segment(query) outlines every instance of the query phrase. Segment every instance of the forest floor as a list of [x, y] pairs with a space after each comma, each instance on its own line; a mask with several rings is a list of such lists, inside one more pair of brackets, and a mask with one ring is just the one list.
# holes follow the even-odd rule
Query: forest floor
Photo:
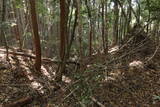
[[[0, 104], [6, 107], [80, 107], [78, 106], [87, 107], [152, 107], [160, 107], [160, 52], [159, 45], [152, 43], [148, 43], [151, 40], [147, 40], [141, 44], [134, 39], [135, 45], [133, 47], [133, 37], [125, 44], [119, 48], [116, 46], [111, 48], [108, 56], [99, 53], [90, 57], [86, 57], [81, 61], [80, 65], [74, 64], [66, 64], [66, 72], [63, 78], [63, 82], [59, 83], [54, 83], [54, 78], [55, 72], [58, 67], [57, 63], [49, 63], [44, 62], [42, 65], [43, 76], [39, 77], [33, 71], [33, 57], [24, 56], [25, 52], [20, 52], [9, 50], [9, 55], [10, 63], [5, 61], [6, 54], [5, 49], [1, 48], [0, 51]], [[146, 41], [148, 45], [145, 45]], [[13, 54], [17, 52], [19, 54]]]

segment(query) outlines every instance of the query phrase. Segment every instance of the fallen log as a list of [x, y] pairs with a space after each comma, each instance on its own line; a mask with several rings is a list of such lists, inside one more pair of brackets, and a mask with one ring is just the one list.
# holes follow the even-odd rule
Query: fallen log
[[[28, 54], [23, 52], [19, 52], [11, 51], [9, 49], [8, 53], [16, 56], [20, 56], [27, 57], [33, 59], [35, 59], [37, 57], [33, 54]], [[42, 58], [42, 62], [45, 63], [53, 63], [58, 64], [63, 62], [61, 61], [56, 61], [49, 58]], [[67, 64], [71, 64], [80, 65], [78, 62], [72, 61], [66, 61]], [[0, 49], [0, 51], [6, 53], [6, 50], [4, 49]]]
[[33, 100], [33, 98], [28, 96], [29, 97], [22, 98], [16, 101], [9, 104], [2, 105], [2, 107], [21, 107], [25, 105], [30, 104]]

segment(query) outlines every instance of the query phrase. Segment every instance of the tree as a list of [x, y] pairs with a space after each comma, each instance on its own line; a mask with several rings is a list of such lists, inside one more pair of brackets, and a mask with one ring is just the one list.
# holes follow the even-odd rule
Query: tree
[[104, 4], [105, 3], [104, 9], [105, 7], [105, 14], [104, 12], [105, 16], [104, 14], [105, 18], [104, 21], [105, 25], [104, 23], [105, 27], [105, 51], [107, 56], [108, 54], [108, 0], [105, 0]]
[[[8, 53], [8, 46], [7, 39], [6, 39], [4, 27], [3, 28], [2, 25], [4, 26], [5, 24], [6, 8], [6, 1], [4, 0], [2, 0], [2, 12], [1, 17], [2, 15], [1, 22], [2, 26], [1, 24], [0, 26], [2, 27], [1, 30], [1, 35], [3, 39], [1, 39], [5, 41], [4, 42], [6, 49], [6, 60], [8, 61], [9, 60]], [[2, 40], [2, 42], [3, 42], [3, 41]]]
[[131, 10], [132, 6], [131, 3], [132, 5], [132, 0], [128, 0], [129, 4], [128, 8], [127, 9], [127, 17], [128, 15], [127, 24], [126, 28], [127, 26], [126, 30], [127, 28], [127, 32], [129, 32], [131, 27], [130, 27], [132, 15]]
[[[15, 21], [15, 25], [13, 26], [13, 30], [15, 34], [15, 36], [19, 46], [19, 49], [22, 50], [22, 39], [21, 36], [22, 38], [20, 31], [19, 27], [20, 29], [18, 21], [19, 20], [20, 20], [18, 16], [18, 12], [16, 11], [20, 10], [16, 8], [16, 5], [14, 1], [13, 3], [13, 10], [14, 12], [13, 17]], [[20, 22], [21, 21], [19, 21], [19, 22]]]
[[75, 33], [78, 19], [78, 1], [74, 1], [76, 9], [75, 12], [75, 18], [73, 28], [71, 34], [70, 40], [67, 48], [67, 57], [69, 58], [71, 47], [75, 37]]
[[141, 19], [140, 21], [141, 13], [141, 7], [140, 0], [136, 0], [137, 6], [137, 23], [140, 23]]
[[[78, 19], [78, 32], [79, 36], [78, 34], [79, 48], [79, 52], [80, 60], [82, 59], [82, 20], [81, 7], [82, 7], [81, 3], [82, 5], [81, 0], [77, 0], [77, 11], [78, 17], [77, 15]], [[80, 61], [80, 62], [81, 62], [82, 61]]]
[[59, 82], [60, 81], [62, 81], [62, 74], [63, 74], [65, 70], [66, 56], [66, 41], [67, 27], [67, 20], [66, 16], [67, 18], [66, 9], [66, 0], [60, 0], [60, 58], [62, 62], [60, 65], [60, 67], [57, 71], [56, 75], [56, 79], [55, 80]]
[[89, 20], [89, 56], [93, 55], [92, 54], [92, 46], [93, 32], [93, 23], [92, 16], [90, 8], [90, 1], [85, 0], [85, 4], [87, 8]]
[[105, 44], [106, 46], [105, 39], [105, 4], [104, 0], [101, 1], [102, 7], [102, 43], [105, 55], [107, 53], [106, 51], [106, 47]]
[[119, 14], [118, 1], [116, 0], [114, 0], [114, 18], [113, 31], [113, 37], [114, 35], [113, 40], [113, 44], [117, 44], [118, 40], [118, 28], [119, 18]]
[[34, 36], [34, 44], [36, 57], [35, 62], [35, 67], [36, 71], [40, 71], [41, 67], [41, 52], [40, 37], [38, 31], [38, 27], [37, 18], [35, 4], [36, 6], [35, 1], [36, 0], [29, 0], [30, 4], [30, 10], [32, 23], [32, 27]]

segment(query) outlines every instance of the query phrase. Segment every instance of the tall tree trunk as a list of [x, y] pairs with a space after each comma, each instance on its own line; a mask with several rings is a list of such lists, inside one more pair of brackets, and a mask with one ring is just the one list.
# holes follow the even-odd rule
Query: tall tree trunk
[[[150, 10], [150, 2], [151, 1], [147, 0], [147, 4], [148, 12], [149, 16], [148, 14], [148, 23], [150, 20], [151, 15]], [[149, 31], [149, 25], [151, 24], [147, 24], [147, 34]]]
[[123, 32], [122, 33], [123, 29], [123, 20], [124, 18], [122, 13], [121, 11], [120, 16], [121, 16], [119, 20], [120, 25], [119, 23], [120, 26], [119, 31], [119, 36], [120, 44], [123, 44], [122, 38]]
[[[2, 38], [2, 43], [4, 39], [4, 44], [6, 48], [6, 60], [9, 61], [8, 52], [8, 45], [7, 40], [5, 34], [5, 30], [2, 26], [1, 33], [1, 35], [3, 39]], [[2, 19], [1, 20], [3, 26], [5, 22], [6, 10], [6, 0], [2, 0], [2, 12], [1, 16], [2, 14]]]
[[80, 68], [81, 70], [82, 60], [82, 21], [81, 8], [81, 0], [77, 0], [77, 7], [78, 21], [78, 37], [79, 45], [79, 49], [80, 63]]
[[128, 11], [127, 14], [128, 12], [127, 17], [128, 15], [127, 23], [127, 27], [126, 25], [127, 29], [126, 27], [127, 33], [129, 32], [131, 27], [130, 26], [131, 21], [132, 19], [131, 20], [132, 16], [131, 10], [132, 6], [132, 0], [129, 0], [129, 5], [127, 11]]
[[105, 0], [105, 50], [107, 56], [108, 54], [108, 0]]
[[75, 37], [75, 33], [77, 25], [78, 17], [78, 2], [76, 0], [74, 1], [76, 6], [75, 14], [75, 18], [73, 28], [71, 34], [70, 40], [67, 48], [67, 58], [69, 58], [70, 54], [70, 52], [72, 45], [73, 42]]
[[34, 44], [36, 57], [35, 62], [35, 69], [38, 71], [40, 71], [41, 67], [41, 50], [40, 41], [40, 37], [38, 31], [38, 27], [37, 18], [35, 4], [36, 6], [35, 1], [36, 0], [29, 0], [30, 4], [30, 6], [31, 10], [30, 8], [32, 22], [32, 26], [34, 37]]
[[137, 22], [139, 25], [140, 21], [141, 13], [141, 9], [140, 0], [136, 0], [137, 6], [138, 6], [137, 9]]
[[20, 33], [18, 20], [20, 20], [20, 19], [17, 14], [17, 12], [18, 12], [16, 8], [16, 5], [13, 1], [13, 10], [14, 12], [13, 17], [16, 22], [15, 21], [16, 25], [13, 27], [15, 34], [15, 36], [19, 46], [19, 49], [22, 50], [22, 42], [21, 37], [22, 37]]
[[102, 42], [103, 48], [105, 55], [107, 53], [106, 51], [106, 47], [105, 44], [106, 46], [105, 39], [106, 41], [105, 36], [105, 4], [104, 0], [101, 1], [102, 9]]
[[89, 26], [90, 25], [89, 38], [89, 56], [93, 55], [92, 54], [92, 42], [93, 32], [93, 28], [91, 20], [90, 22]]
[[118, 26], [119, 18], [119, 14], [118, 1], [116, 0], [114, 0], [114, 19], [113, 32], [113, 45], [117, 44], [118, 40]]
[[87, 0], [85, 0], [85, 4], [87, 8], [89, 21], [89, 56], [93, 55], [92, 54], [92, 43], [93, 29], [92, 16], [90, 9], [90, 5], [89, 5]]
[[67, 21], [66, 6], [66, 0], [60, 0], [60, 57], [62, 62], [59, 67], [59, 68], [56, 73], [56, 78], [54, 79], [58, 82], [62, 81], [62, 76], [65, 71], [66, 56], [66, 40], [67, 36], [66, 38], [67, 32]]

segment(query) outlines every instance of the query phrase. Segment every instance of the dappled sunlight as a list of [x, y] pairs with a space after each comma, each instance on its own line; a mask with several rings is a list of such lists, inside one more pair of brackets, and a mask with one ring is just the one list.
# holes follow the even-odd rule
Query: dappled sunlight
[[160, 107], [160, 22], [160, 0], [9, 0], [0, 0], [0, 9], [1, 13], [0, 20], [0, 106], [7, 107], [142, 107], [151, 107], [157, 104], [155, 107]]
[[44, 66], [42, 64], [41, 68], [41, 72], [44, 73], [42, 74], [48, 77], [50, 79], [52, 79], [50, 74]]
[[24, 67], [25, 71], [23, 71], [27, 73], [26, 74], [27, 78], [31, 81], [31, 84], [30, 84], [32, 88], [43, 94], [44, 92], [42, 88], [43, 88], [43, 85], [37, 81], [33, 75], [28, 67]]
[[108, 53], [112, 53], [113, 54], [119, 50], [119, 46], [117, 45], [109, 49]]
[[4, 53], [0, 53], [0, 58], [5, 58], [6, 54]]
[[35, 89], [42, 94], [44, 94], [43, 87], [41, 84], [36, 81], [32, 82], [31, 81], [31, 86], [34, 90]]
[[62, 81], [66, 83], [71, 83], [72, 81], [69, 77], [63, 76], [62, 77]]
[[111, 77], [105, 76], [105, 78], [103, 82], [108, 82], [106, 81], [113, 80], [111, 81], [117, 80], [113, 77]]
[[134, 68], [143, 69], [144, 67], [144, 65], [142, 61], [136, 60], [134, 61], [133, 61], [129, 63], [129, 66], [132, 70]]
[[123, 76], [121, 75], [122, 73], [122, 71], [118, 70], [112, 72], [108, 74], [110, 75], [105, 74], [104, 81], [103, 82], [111, 81], [115, 81], [119, 76]]

